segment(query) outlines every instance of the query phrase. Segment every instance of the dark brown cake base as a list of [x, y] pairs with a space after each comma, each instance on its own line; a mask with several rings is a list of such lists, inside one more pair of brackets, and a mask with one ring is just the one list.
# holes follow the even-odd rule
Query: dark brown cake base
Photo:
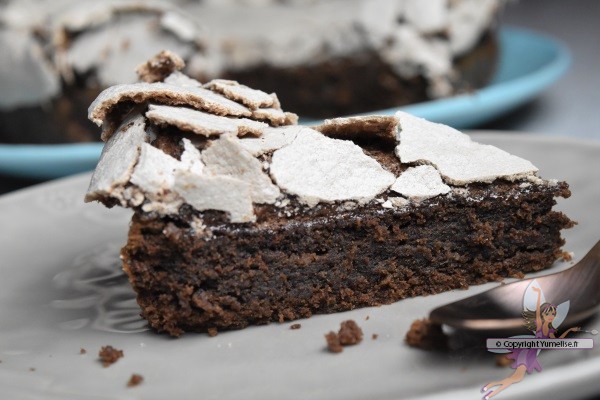
[[[276, 68], [265, 65], [242, 71], [225, 72], [224, 77], [267, 92], [276, 92], [283, 105], [288, 109], [304, 117], [328, 118], [367, 112], [421, 102], [432, 99], [427, 93], [425, 78], [404, 79], [398, 76], [388, 64], [384, 63], [376, 53], [366, 53], [315, 64], [308, 64], [291, 68]], [[0, 143], [19, 144], [25, 143], [46, 144], [99, 141], [100, 137], [96, 127], [86, 119], [88, 106], [103, 89], [89, 82], [94, 82], [93, 76], [78, 76], [75, 83], [67, 88], [60, 97], [46, 104], [0, 111]], [[454, 60], [460, 79], [455, 82], [455, 92], [469, 91], [483, 86], [489, 82], [495, 70], [498, 59], [498, 44], [494, 33], [487, 33], [471, 52]]]
[[100, 141], [100, 134], [96, 126], [87, 119], [87, 108], [100, 92], [101, 88], [89, 89], [71, 88], [59, 98], [42, 105], [23, 107], [12, 110], [0, 110], [0, 143], [17, 144], [58, 144], [63, 143]]
[[[323, 63], [307, 64], [291, 68], [277, 68], [267, 65], [261, 65], [251, 69], [242, 71], [230, 71], [225, 74], [227, 78], [267, 92], [276, 92], [283, 105], [303, 117], [320, 118], [329, 118], [368, 112], [431, 100], [424, 77], [406, 79], [399, 76], [387, 63], [383, 62], [377, 53], [365, 53], [351, 57], [333, 59]], [[454, 60], [459, 79], [453, 84], [456, 92], [472, 91], [487, 84], [493, 76], [498, 60], [498, 43], [494, 33], [490, 32], [483, 36], [479, 43], [471, 52]]]
[[564, 214], [551, 211], [556, 196], [569, 197], [568, 185], [520, 187], [518, 183], [497, 182], [491, 185], [471, 186], [468, 197], [456, 195], [434, 199], [403, 209], [386, 209], [376, 202], [354, 210], [340, 211], [333, 205], [320, 205], [289, 219], [279, 215], [282, 210], [272, 206], [257, 207], [258, 222], [254, 224], [225, 224], [220, 212], [205, 213], [205, 224], [213, 227], [214, 236], [209, 239], [197, 236], [185, 221], [191, 221], [191, 211], [183, 210], [178, 218], [166, 219], [136, 212], [131, 225], [128, 242], [123, 251], [124, 269], [137, 293], [143, 316], [155, 330], [177, 336], [186, 331], [237, 329], [250, 325], [308, 317], [316, 313], [329, 313], [390, 303], [408, 297], [435, 293], [512, 276], [519, 277], [525, 273], [549, 267], [561, 254], [562, 239], [559, 231], [573, 224]]

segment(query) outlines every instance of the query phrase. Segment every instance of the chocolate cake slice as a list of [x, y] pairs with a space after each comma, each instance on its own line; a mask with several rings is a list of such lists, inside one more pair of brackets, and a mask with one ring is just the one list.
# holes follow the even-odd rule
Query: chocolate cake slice
[[400, 112], [395, 115], [334, 119], [316, 127], [297, 126], [295, 116], [282, 110], [276, 96], [229, 81], [216, 80], [203, 85], [174, 70], [163, 71], [156, 82], [157, 71], [149, 71], [153, 81], [107, 88], [89, 108], [90, 119], [102, 126], [106, 145], [91, 182], [85, 201], [99, 200], [108, 206], [118, 205], [134, 209], [127, 245], [122, 250], [123, 266], [134, 289], [143, 315], [155, 330], [177, 336], [186, 331], [210, 332], [308, 317], [317, 313], [328, 313], [390, 303], [408, 297], [435, 293], [548, 268], [561, 254], [561, 229], [574, 225], [564, 214], [552, 210], [556, 198], [570, 196], [567, 183], [541, 179], [532, 163], [491, 146], [479, 144], [456, 130]]

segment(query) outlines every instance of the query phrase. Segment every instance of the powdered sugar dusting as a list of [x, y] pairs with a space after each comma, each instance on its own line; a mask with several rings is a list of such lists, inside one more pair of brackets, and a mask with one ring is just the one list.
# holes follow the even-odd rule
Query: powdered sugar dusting
[[303, 126], [295, 125], [280, 127], [268, 128], [263, 131], [261, 136], [255, 138], [247, 137], [240, 139], [240, 144], [255, 157], [281, 148], [291, 143], [302, 130], [309, 129]]
[[298, 122], [298, 116], [295, 114], [283, 111], [279, 109], [273, 108], [260, 108], [258, 109], [252, 110], [252, 118], [269, 122], [271, 126], [294, 125]]
[[203, 86], [207, 88], [219, 93], [232, 100], [239, 102], [252, 109], [263, 107], [273, 107], [274, 100], [272, 96], [262, 91], [250, 88], [235, 81], [219, 79], [214, 79]]
[[146, 111], [146, 117], [157, 124], [163, 124], [172, 125], [182, 130], [205, 136], [215, 136], [227, 133], [231, 133], [242, 136], [248, 134], [255, 136], [260, 136], [263, 130], [269, 126], [267, 124], [245, 118], [231, 118], [212, 114], [205, 112], [183, 107], [156, 105], [150, 104], [148, 113]]
[[[231, 223], [255, 222], [254, 204], [272, 204], [288, 217], [303, 212], [293, 196], [301, 203], [312, 207], [320, 203], [338, 203], [337, 209], [344, 210], [371, 202], [381, 205], [380, 213], [441, 195], [455, 196], [471, 182], [490, 182], [498, 178], [514, 180], [523, 178], [521, 185], [552, 184], [535, 176], [537, 169], [529, 162], [494, 147], [475, 143], [467, 136], [449, 127], [429, 122], [402, 112], [392, 117], [372, 116], [331, 120], [319, 127], [321, 133], [308, 127], [294, 125], [296, 116], [281, 110], [275, 95], [257, 91], [231, 81], [214, 80], [205, 87], [178, 72], [173, 72], [162, 82], [115, 86], [102, 93], [90, 108], [90, 117], [112, 131], [126, 110], [120, 103], [141, 103], [119, 127], [108, 139], [85, 200], [110, 200], [126, 207], [139, 207], [144, 212], [156, 212], [161, 215], [176, 214], [185, 202], [198, 211], [213, 210], [226, 212]], [[172, 133], [182, 138], [180, 144], [168, 138], [166, 151], [150, 144], [158, 133], [161, 139]], [[396, 153], [404, 165], [401, 169], [390, 156], [393, 145]], [[356, 138], [374, 139], [364, 150], [357, 144], [366, 145]], [[395, 172], [402, 171], [398, 177], [386, 170], [378, 161]], [[164, 125], [176, 126], [179, 130], [159, 129]], [[238, 137], [249, 133], [257, 137]], [[464, 188], [450, 188], [448, 183]], [[181, 151], [181, 157], [170, 156]]]
[[496, 179], [502, 178], [513, 181], [534, 175], [538, 170], [531, 162], [510, 154], [493, 146], [481, 144], [472, 141], [470, 137], [450, 127], [430, 122], [403, 112], [397, 112], [396, 117], [400, 119], [399, 144], [396, 148], [396, 153], [402, 163], [417, 164], [430, 164], [436, 168], [447, 183], [458, 185], [464, 185], [475, 182], [489, 183]]
[[175, 71], [165, 78], [164, 83], [182, 87], [201, 87], [202, 85], [200, 82], [178, 71]]
[[143, 116], [136, 115], [125, 120], [117, 130], [115, 134], [108, 140], [103, 149], [100, 159], [92, 176], [88, 190], [85, 199], [86, 202], [112, 197], [117, 199], [122, 203], [126, 201], [121, 195], [124, 186], [130, 179], [133, 169], [137, 162], [140, 150], [140, 146], [148, 140], [149, 135], [145, 130], [145, 122]]
[[320, 202], [332, 202], [340, 200], [356, 200], [362, 202], [367, 202], [387, 189], [394, 181], [394, 175], [384, 170], [378, 162], [365, 154], [360, 147], [349, 141], [328, 138], [311, 129], [305, 129], [300, 132], [292, 143], [274, 152], [271, 167], [271, 175], [279, 187], [291, 194], [297, 195], [300, 201], [312, 207]]
[[195, 173], [200, 174], [204, 173], [204, 165], [201, 160], [201, 156], [200, 152], [193, 144], [189, 139], [183, 137], [182, 142], [183, 142], [184, 150], [181, 156], [181, 162], [184, 167]]
[[399, 176], [391, 187], [391, 190], [396, 192], [412, 200], [419, 201], [448, 193], [452, 188], [444, 184], [438, 171], [433, 167], [429, 165], [420, 165], [422, 166], [412, 167], [407, 169]]
[[161, 82], [150, 83], [140, 82], [139, 83], [115, 85], [106, 89], [93, 101], [88, 110], [88, 119], [100, 126], [112, 108], [123, 101], [131, 101], [135, 103], [142, 103], [148, 101], [172, 105], [185, 105], [195, 108], [205, 110], [217, 115], [250, 116], [250, 111], [245, 107], [218, 94], [206, 89], [197, 87], [179, 86]]
[[175, 182], [176, 172], [198, 178], [202, 176], [204, 167], [200, 159], [200, 153], [189, 140], [183, 138], [184, 151], [181, 157], [181, 161], [146, 143], [142, 144], [139, 160], [129, 181], [145, 195], [145, 201], [141, 208], [147, 212], [154, 211], [164, 214], [176, 214], [183, 203], [182, 199], [175, 189]]
[[253, 211], [250, 186], [248, 183], [228, 176], [197, 176], [181, 171], [176, 171], [175, 176], [175, 184], [174, 189], [184, 200], [188, 204], [200, 211], [209, 210], [218, 210], [228, 212], [231, 222], [235, 223], [254, 222], [256, 218]]
[[234, 136], [230, 134], [226, 134], [221, 136], [218, 140], [214, 141], [207, 149], [202, 152], [202, 160], [205, 164], [207, 173], [215, 175], [224, 175], [236, 178], [249, 184], [252, 202], [273, 204], [280, 194], [279, 188], [275, 185], [263, 170], [262, 163], [253, 156], [240, 145], [240, 141]]
[[159, 196], [168, 190], [172, 188], [174, 181], [173, 171], [180, 166], [180, 161], [147, 143], [142, 143], [141, 150], [138, 162], [129, 181], [137, 186], [146, 193]]
[[406, 207], [409, 203], [410, 202], [406, 199], [402, 197], [389, 197], [388, 200], [395, 208], [399, 208]]

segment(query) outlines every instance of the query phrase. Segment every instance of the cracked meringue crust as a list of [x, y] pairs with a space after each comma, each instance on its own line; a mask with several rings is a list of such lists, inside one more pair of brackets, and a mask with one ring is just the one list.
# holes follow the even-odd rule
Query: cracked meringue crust
[[288, 320], [394, 302], [407, 297], [437, 293], [548, 268], [562, 253], [561, 230], [575, 224], [564, 214], [552, 210], [556, 197], [570, 197], [567, 183], [538, 178], [538, 169], [530, 162], [492, 146], [478, 143], [459, 131], [400, 112], [392, 116], [374, 116], [332, 119], [317, 127], [296, 126], [296, 115], [283, 111], [277, 97], [230, 81], [214, 81], [203, 85], [175, 70], [161, 82], [126, 85], [104, 91], [90, 108], [90, 117], [104, 127], [106, 143], [85, 199], [134, 209], [127, 245], [122, 250], [123, 264], [145, 318], [155, 330], [177, 336], [187, 331], [210, 332]]

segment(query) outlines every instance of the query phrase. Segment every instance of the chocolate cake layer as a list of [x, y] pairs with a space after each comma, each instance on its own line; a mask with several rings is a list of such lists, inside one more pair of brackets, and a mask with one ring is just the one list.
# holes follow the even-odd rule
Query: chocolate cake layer
[[[348, 58], [338, 58], [314, 65], [310, 64], [287, 68], [276, 68], [265, 65], [242, 71], [229, 71], [223, 74], [228, 79], [232, 79], [267, 92], [276, 92], [287, 109], [293, 110], [304, 117], [325, 118], [371, 111], [421, 102], [431, 99], [426, 90], [426, 83], [423, 77], [408, 79], [398, 76], [389, 65], [382, 61], [376, 53], [365, 53]], [[87, 107], [102, 90], [98, 87], [90, 87], [83, 77], [64, 90], [63, 96], [44, 105], [25, 107], [12, 110], [0, 110], [0, 143], [61, 143], [99, 141], [100, 137], [94, 125], [86, 119]], [[462, 79], [457, 80], [455, 89], [459, 91], [474, 90], [488, 83], [496, 68], [498, 52], [497, 39], [489, 32], [470, 53], [455, 60], [457, 70]]]
[[[122, 250], [124, 272], [128, 274], [144, 316], [155, 330], [177, 336], [186, 331], [206, 332], [213, 337], [219, 330], [232, 329], [390, 303], [408, 297], [434, 293], [547, 268], [562, 254], [560, 230], [574, 224], [560, 212], [552, 211], [555, 197], [569, 197], [568, 184], [540, 178], [537, 168], [529, 161], [489, 145], [478, 143], [455, 129], [397, 111], [393, 116], [369, 116], [331, 119], [316, 127], [296, 125], [297, 116], [282, 109], [277, 96], [228, 80], [213, 80], [204, 85], [176, 70], [184, 66], [173, 53], [159, 53], [140, 70], [143, 82], [114, 86], [102, 92], [89, 108], [87, 116], [103, 130], [104, 148], [84, 200], [134, 209], [127, 245]], [[165, 71], [153, 69], [160, 65], [171, 66]]]
[[0, 110], [0, 143], [17, 144], [51, 144], [100, 141], [100, 135], [96, 128], [86, 117], [88, 106], [100, 92], [99, 88], [70, 87], [66, 89], [63, 95], [45, 104], [26, 106], [8, 110]]
[[[254, 68], [240, 71], [226, 71], [225, 77], [268, 92], [276, 92], [285, 106], [302, 116], [317, 118], [330, 118], [338, 116], [355, 114], [395, 107], [431, 100], [433, 98], [428, 94], [426, 80], [422, 75], [408, 80], [398, 75], [389, 64], [383, 61], [376, 52], [353, 55], [349, 57], [334, 58], [322, 63], [313, 63], [287, 68], [277, 68], [267, 65], [261, 65]], [[486, 85], [491, 79], [496, 68], [498, 57], [498, 46], [495, 34], [488, 32], [468, 54], [457, 58], [454, 62], [459, 79], [455, 82], [455, 91], [471, 91]]]
[[39, 4], [34, 14], [28, 2], [9, 0], [0, 2], [0, 49], [5, 56], [0, 66], [0, 81], [3, 95], [0, 104], [0, 143], [52, 143], [97, 140], [94, 130], [82, 120], [85, 105], [104, 88], [120, 83], [131, 83], [135, 80], [134, 67], [160, 50], [169, 49], [179, 53], [189, 66], [186, 73], [203, 81], [228, 75], [256, 87], [279, 92], [287, 107], [308, 117], [330, 117], [397, 106], [429, 99], [446, 97], [481, 86], [491, 76], [497, 57], [494, 35], [498, 15], [507, 0], [434, 2], [424, 9], [420, 0], [386, 0], [375, 3], [363, 0], [312, 1], [308, 2], [270, 0], [218, 2], [159, 1], [142, 3], [131, 0], [98, 4], [87, 1], [63, 0], [59, 8], [52, 3]]
[[[565, 182], [554, 185], [527, 185], [498, 181], [490, 185], [471, 185], [467, 195], [458, 193], [395, 209], [383, 208], [377, 202], [352, 210], [341, 210], [334, 205], [321, 205], [301, 211], [297, 217], [286, 218], [284, 210], [271, 206], [260, 206], [255, 224], [220, 224], [219, 212], [204, 213], [204, 222], [211, 225], [211, 238], [198, 236], [190, 225], [194, 212], [184, 207], [178, 216], [160, 218], [139, 211], [134, 216], [127, 245], [123, 249], [124, 268], [137, 295], [143, 315], [156, 330], [176, 336], [186, 331], [237, 329], [252, 325], [307, 317], [319, 313], [328, 313], [391, 303], [407, 297], [430, 294], [509, 277], [520, 277], [525, 273], [547, 268], [560, 256], [563, 242], [559, 231], [573, 224], [564, 214], [551, 210], [557, 196], [568, 197], [570, 193]], [[291, 203], [290, 210], [299, 205]]]

